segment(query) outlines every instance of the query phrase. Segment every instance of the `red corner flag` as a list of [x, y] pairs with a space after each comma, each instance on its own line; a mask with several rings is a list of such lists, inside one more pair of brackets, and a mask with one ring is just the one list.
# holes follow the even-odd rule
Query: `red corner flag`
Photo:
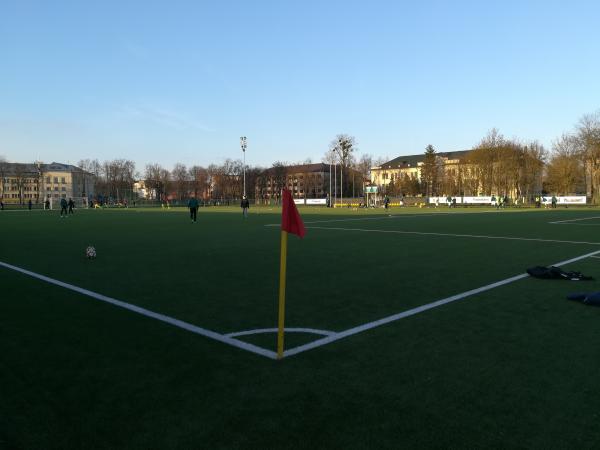
[[305, 228], [294, 201], [289, 190], [285, 189], [284, 188], [283, 193], [282, 214], [281, 229], [286, 232], [298, 235], [302, 239], [306, 233]]
[[279, 281], [279, 302], [278, 325], [277, 354], [277, 359], [282, 359], [284, 355], [284, 336], [285, 306], [285, 302], [287, 255], [287, 239], [288, 233], [297, 234], [301, 239], [305, 234], [305, 228], [289, 190], [283, 189], [282, 217], [281, 226], [280, 280]]

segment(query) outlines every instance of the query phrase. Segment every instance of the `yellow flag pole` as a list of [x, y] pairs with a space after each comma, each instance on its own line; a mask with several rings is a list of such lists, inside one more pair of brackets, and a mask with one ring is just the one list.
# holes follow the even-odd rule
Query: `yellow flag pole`
[[280, 270], [279, 289], [279, 309], [278, 328], [277, 351], [277, 358], [282, 360], [284, 349], [284, 332], [285, 310], [286, 273], [287, 245], [287, 240], [288, 232], [283, 230], [282, 229], [281, 234]]

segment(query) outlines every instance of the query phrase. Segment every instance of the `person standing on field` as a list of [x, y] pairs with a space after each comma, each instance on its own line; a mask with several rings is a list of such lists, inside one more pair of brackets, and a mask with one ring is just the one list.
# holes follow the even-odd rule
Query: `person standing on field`
[[[61, 210], [60, 213], [60, 217], [67, 217], [67, 201], [63, 196], [60, 201]], [[64, 212], [64, 216], [63, 215]]]
[[243, 211], [243, 217], [246, 218], [248, 217], [249, 203], [249, 202], [248, 198], [244, 195], [241, 202], [241, 207]]
[[197, 213], [199, 205], [197, 198], [193, 197], [189, 199], [188, 204], [188, 208], [190, 209], [190, 213], [191, 223], [195, 223], [197, 219]]
[[68, 214], [72, 214], [74, 213], [73, 209], [75, 205], [74, 200], [73, 202], [72, 198], [69, 198], [68, 205]]

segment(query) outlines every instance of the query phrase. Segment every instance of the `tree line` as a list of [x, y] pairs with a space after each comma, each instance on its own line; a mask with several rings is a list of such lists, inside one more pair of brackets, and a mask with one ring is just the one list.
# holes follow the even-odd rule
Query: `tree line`
[[[383, 189], [391, 195], [475, 195], [510, 194], [527, 197], [544, 192], [563, 194], [589, 193], [595, 203], [600, 203], [600, 111], [582, 117], [571, 132], [565, 133], [553, 142], [551, 152], [537, 141], [523, 142], [515, 138], [507, 139], [494, 128], [456, 164], [446, 166], [432, 145], [425, 149], [420, 178], [402, 174], [390, 180]], [[136, 180], [143, 180], [146, 189], [155, 200], [167, 198], [183, 200], [192, 194], [207, 199], [234, 199], [243, 196], [243, 161], [227, 159], [221, 164], [212, 164], [207, 167], [178, 163], [170, 170], [157, 163], [147, 164], [142, 172], [137, 171], [134, 161], [122, 159], [101, 162], [87, 159], [80, 161], [77, 165], [94, 176], [96, 194], [117, 199], [134, 197], [133, 186]], [[343, 196], [362, 195], [363, 182], [368, 182], [370, 169], [387, 161], [387, 157], [375, 158], [367, 153], [359, 156], [355, 138], [346, 134], [340, 134], [333, 139], [321, 161], [331, 166], [337, 182], [337, 192]], [[247, 195], [258, 200], [268, 197], [268, 190], [277, 191], [286, 185], [288, 175], [286, 167], [291, 163], [276, 161], [269, 168], [245, 165]], [[308, 197], [314, 190], [314, 180], [306, 175], [304, 187]], [[311, 164], [311, 160], [304, 160], [301, 164]]]
[[414, 176], [402, 175], [392, 180], [385, 188], [387, 192], [393, 195], [423, 195], [427, 196], [450, 195], [510, 195], [527, 199], [535, 195], [550, 193], [563, 195], [586, 194], [590, 196], [593, 203], [600, 203], [600, 111], [582, 117], [571, 132], [565, 133], [553, 142], [551, 152], [537, 141], [523, 142], [515, 138], [507, 139], [494, 128], [471, 150], [464, 155], [458, 164], [445, 165], [431, 144], [425, 149], [420, 181]]

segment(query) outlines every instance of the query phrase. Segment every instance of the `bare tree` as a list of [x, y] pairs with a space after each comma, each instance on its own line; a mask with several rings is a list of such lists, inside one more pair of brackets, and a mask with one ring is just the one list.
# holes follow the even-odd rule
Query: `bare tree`
[[470, 176], [474, 179], [472, 185], [475, 190], [487, 195], [491, 195], [493, 190], [497, 189], [496, 182], [497, 163], [499, 159], [499, 148], [505, 145], [506, 141], [496, 128], [493, 128], [467, 156], [467, 160], [471, 170]]
[[268, 169], [258, 169], [257, 177], [255, 185], [255, 196], [256, 202], [267, 203], [268, 201], [268, 190], [271, 177]]
[[347, 196], [349, 192], [348, 187], [350, 183], [349, 182], [348, 169], [353, 166], [355, 162], [354, 153], [357, 150], [356, 145], [355, 137], [345, 134], [338, 134], [335, 139], [330, 142], [329, 151], [336, 156], [336, 159], [339, 163], [341, 167], [342, 185], [342, 195]]
[[170, 171], [162, 167], [159, 172], [159, 178], [163, 191], [162, 201], [169, 201], [169, 191], [171, 188], [171, 180], [172, 180]]
[[14, 166], [14, 170], [13, 174], [17, 190], [18, 191], [19, 203], [23, 205], [24, 186], [25, 188], [27, 174], [26, 169], [26, 164], [16, 163]]
[[8, 163], [4, 157], [0, 155], [0, 185], [1, 189], [0, 194], [0, 199], [3, 199], [4, 197], [6, 177], [8, 170]]
[[[106, 161], [100, 165], [99, 169], [103, 183], [97, 183], [98, 191], [118, 201], [132, 196], [135, 171], [135, 164], [133, 161], [120, 159], [110, 161]], [[97, 170], [96, 161], [88, 162], [84, 161], [84, 166], [93, 168], [91, 170]]]
[[520, 172], [519, 191], [521, 195], [527, 198], [537, 193], [541, 193], [542, 187], [542, 180], [544, 167], [547, 157], [547, 151], [538, 141], [534, 141], [523, 147], [522, 158], [520, 163], [521, 171]]
[[585, 166], [586, 175], [587, 193], [591, 197], [593, 202], [600, 203], [600, 110], [594, 113], [584, 115], [580, 120], [577, 126], [577, 137], [581, 156]]
[[270, 171], [272, 175], [270, 179], [271, 191], [271, 196], [276, 199], [276, 202], [278, 202], [280, 198], [280, 194], [282, 189], [287, 186], [287, 177], [288, 175], [287, 170], [286, 163], [279, 161], [274, 162]]
[[383, 165], [386, 162], [390, 161], [390, 160], [389, 156], [385, 155], [386, 156], [380, 156], [374, 159], [373, 162], [373, 167], [379, 167]]
[[329, 148], [330, 152], [334, 153], [337, 157], [337, 161], [340, 162], [343, 167], [349, 167], [353, 161], [353, 154], [356, 149], [355, 137], [344, 134], [338, 134], [335, 139], [331, 141]]
[[263, 172], [263, 169], [259, 167], [250, 167], [246, 166], [246, 182], [248, 187], [247, 192], [247, 196], [250, 198], [254, 197], [256, 200], [256, 188], [260, 181], [261, 176]]
[[215, 164], [211, 164], [207, 169], [208, 176], [209, 194], [210, 198], [214, 198], [213, 199], [222, 197], [223, 187], [223, 180], [222, 168]]
[[546, 185], [549, 191], [559, 194], [566, 195], [573, 194], [585, 189], [585, 180], [584, 163], [580, 157], [580, 151], [576, 136], [564, 134], [553, 143], [553, 152], [546, 168]]
[[162, 166], [158, 164], [147, 164], [145, 169], [144, 180], [146, 188], [150, 191], [150, 197], [158, 200], [162, 199], [165, 192], [165, 187], [162, 182], [161, 175], [164, 170]]
[[207, 193], [208, 175], [208, 171], [204, 168], [200, 166], [192, 166], [189, 170], [189, 175], [191, 179], [192, 187], [196, 198], [200, 197], [205, 198]]
[[187, 197], [188, 193], [188, 188], [190, 179], [187, 167], [183, 163], [178, 163], [173, 167], [172, 174], [173, 180], [174, 182], [178, 200], [182, 200]]
[[372, 155], [368, 154], [363, 154], [355, 165], [355, 169], [359, 172], [364, 179], [369, 179], [370, 171], [373, 166], [373, 159]]

